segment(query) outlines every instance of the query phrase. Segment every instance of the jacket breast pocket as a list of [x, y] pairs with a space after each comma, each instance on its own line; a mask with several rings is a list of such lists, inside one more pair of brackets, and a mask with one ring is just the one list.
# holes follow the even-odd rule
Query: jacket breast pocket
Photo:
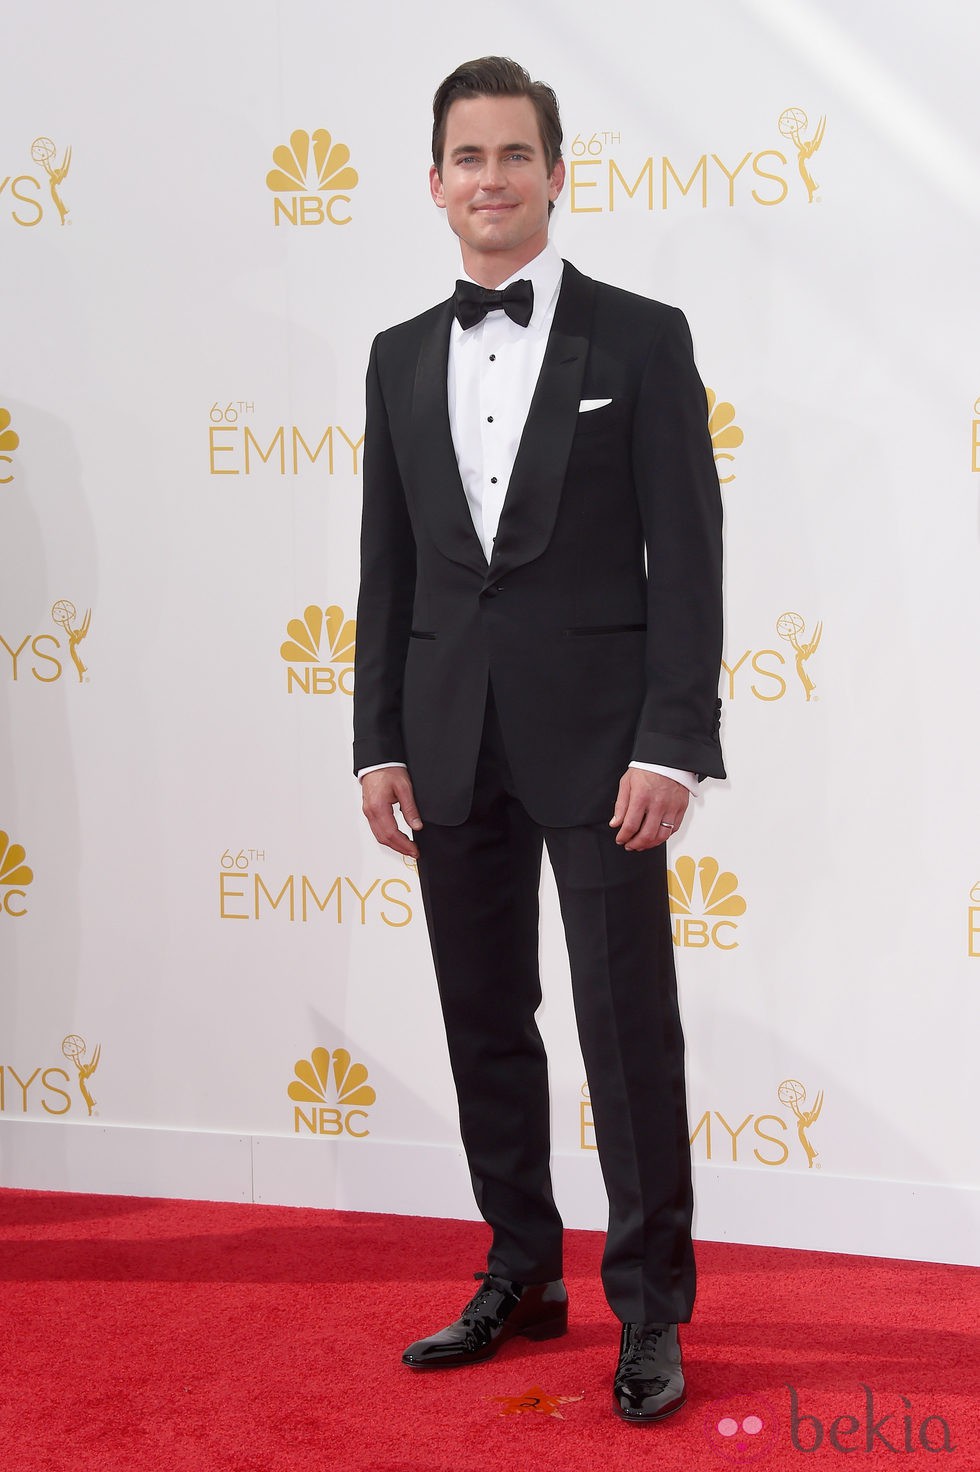
[[627, 422], [628, 415], [622, 402], [615, 399], [599, 408], [577, 412], [575, 435], [577, 439], [603, 435], [611, 433], [616, 434], [622, 433]]

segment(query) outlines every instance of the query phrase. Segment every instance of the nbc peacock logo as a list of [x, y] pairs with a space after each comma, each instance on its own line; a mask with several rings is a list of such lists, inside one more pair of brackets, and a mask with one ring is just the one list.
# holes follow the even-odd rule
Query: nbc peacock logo
[[704, 857], [697, 861], [689, 856], [680, 856], [668, 871], [669, 908], [673, 918], [672, 935], [675, 946], [702, 949], [712, 946], [722, 950], [732, 950], [738, 947], [736, 922], [746, 911], [746, 901], [738, 891], [739, 881], [733, 871], [723, 871], [715, 857]]
[[26, 851], [23, 845], [12, 842], [7, 832], [0, 830], [0, 915], [19, 919], [26, 914], [27, 889], [33, 883], [34, 872], [26, 862]]
[[346, 225], [352, 222], [349, 211], [351, 192], [359, 182], [358, 172], [350, 163], [350, 149], [346, 144], [334, 140], [328, 130], [320, 127], [311, 134], [301, 129], [291, 132], [288, 144], [281, 144], [273, 149], [272, 157], [275, 165], [266, 175], [267, 188], [274, 193], [274, 225], [279, 226], [282, 222], [303, 226], [325, 224]]
[[295, 1064], [294, 1077], [287, 1089], [288, 1097], [294, 1101], [293, 1129], [296, 1134], [303, 1132], [318, 1136], [336, 1138], [346, 1134], [359, 1140], [368, 1136], [366, 1110], [376, 1103], [376, 1091], [368, 1081], [368, 1070], [364, 1064], [353, 1062], [349, 1051], [341, 1046], [332, 1050], [319, 1046], [314, 1048], [309, 1058], [302, 1058]]
[[721, 475], [722, 463], [726, 466], [733, 463], [735, 457], [731, 452], [742, 445], [744, 438], [743, 430], [735, 423], [735, 408], [730, 402], [719, 400], [712, 388], [706, 388], [708, 412], [708, 424], [716, 465], [719, 469], [719, 483], [725, 485], [736, 479], [734, 471], [726, 475]]
[[346, 617], [341, 607], [311, 605], [306, 608], [302, 617], [290, 619], [285, 628], [289, 637], [280, 645], [280, 655], [287, 664], [287, 693], [332, 694], [339, 692], [348, 696], [353, 694], [353, 663], [355, 655], [356, 620]]
[[[13, 452], [19, 447], [20, 439], [16, 431], [11, 427], [12, 417], [8, 408], [0, 406], [0, 485], [8, 485], [14, 480], [13, 462]], [[11, 467], [8, 474], [1, 471], [4, 466]]]

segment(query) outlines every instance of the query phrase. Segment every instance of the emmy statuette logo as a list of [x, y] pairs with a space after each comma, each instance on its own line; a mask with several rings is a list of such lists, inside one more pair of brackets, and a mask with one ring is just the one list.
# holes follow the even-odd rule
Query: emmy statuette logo
[[[39, 683], [49, 685], [57, 682], [65, 671], [66, 666], [63, 656], [66, 647], [80, 684], [86, 680], [87, 668], [81, 657], [79, 647], [88, 635], [91, 623], [91, 609], [87, 610], [80, 621], [74, 604], [69, 599], [59, 599], [51, 606], [51, 621], [63, 632], [64, 641], [52, 633], [25, 634], [8, 637], [0, 630], [0, 647], [10, 659], [9, 672], [11, 680], [16, 683], [24, 676], [25, 670]], [[0, 673], [7, 667], [0, 661]]]
[[822, 1089], [817, 1095], [811, 1107], [807, 1109], [802, 1108], [807, 1096], [805, 1087], [796, 1079], [785, 1079], [778, 1087], [777, 1094], [780, 1102], [791, 1110], [796, 1119], [798, 1138], [807, 1158], [808, 1168], [812, 1169], [818, 1153], [810, 1143], [807, 1132], [819, 1117], [822, 1109], [824, 1096]]
[[62, 199], [59, 190], [69, 171], [72, 152], [70, 146], [65, 150], [61, 163], [57, 164], [57, 149], [55, 144], [49, 137], [39, 136], [32, 143], [30, 152], [32, 160], [43, 168], [48, 178], [50, 194], [58, 212], [61, 225], [65, 225], [69, 211]]
[[97, 1045], [89, 1061], [84, 1061], [87, 1046], [83, 1038], [75, 1034], [69, 1034], [62, 1040], [62, 1054], [74, 1063], [77, 1073], [78, 1087], [87, 1108], [87, 1113], [90, 1118], [95, 1110], [95, 1100], [87, 1083], [97, 1069], [101, 1055], [101, 1045]]
[[[799, 1080], [786, 1078], [779, 1085], [775, 1093], [791, 1118], [768, 1112], [724, 1115], [719, 1109], [707, 1109], [693, 1123], [689, 1138], [693, 1156], [708, 1163], [778, 1167], [799, 1165], [790, 1147], [793, 1125], [809, 1170], [820, 1170], [819, 1164], [815, 1165], [818, 1155], [807, 1134], [820, 1116], [824, 1098], [822, 1089], [809, 1108], [804, 1108], [808, 1092]], [[579, 1138], [581, 1151], [597, 1150], [589, 1087], [584, 1084], [579, 1105]]]
[[792, 142], [797, 151], [797, 160], [799, 171], [808, 195], [808, 203], [813, 203], [819, 186], [814, 180], [809, 169], [809, 163], [819, 148], [823, 140], [826, 124], [825, 116], [821, 117], [811, 137], [807, 140], [803, 135], [808, 126], [807, 114], [802, 108], [791, 107], [784, 110], [779, 119], [778, 125], [780, 133], [783, 137]]
[[6, 1061], [0, 1064], [0, 1114], [18, 1114], [37, 1118], [66, 1116], [78, 1109], [79, 1097], [85, 1108], [85, 1118], [91, 1118], [98, 1113], [90, 1082], [99, 1065], [102, 1045], [97, 1046], [88, 1058], [85, 1038], [71, 1032], [62, 1039], [61, 1054], [65, 1064], [72, 1064], [77, 1093], [72, 1087], [72, 1072], [61, 1064], [37, 1064], [33, 1067], [16, 1066]]
[[[376, 1091], [368, 1082], [368, 1069], [362, 1064], [353, 1062], [349, 1051], [344, 1048], [329, 1049], [319, 1046], [313, 1049], [309, 1059], [299, 1059], [294, 1068], [295, 1077], [287, 1088], [288, 1097], [294, 1101], [294, 1133], [299, 1134], [303, 1128], [309, 1134], [335, 1138], [345, 1134], [356, 1139], [368, 1137], [366, 1110], [376, 1103]], [[312, 1105], [308, 1112], [303, 1105]]]
[[705, 1161], [739, 1165], [754, 1161], [760, 1165], [776, 1167], [795, 1164], [787, 1138], [795, 1121], [798, 1140], [809, 1169], [813, 1169], [817, 1154], [808, 1137], [808, 1132], [819, 1116], [823, 1105], [823, 1090], [819, 1092], [811, 1108], [803, 1108], [807, 1095], [804, 1085], [796, 1079], [784, 1079], [777, 1087], [776, 1094], [783, 1107], [789, 1111], [790, 1119], [773, 1113], [747, 1113], [740, 1120], [737, 1113], [732, 1115], [733, 1122], [719, 1110], [705, 1110], [695, 1124], [690, 1136], [692, 1151], [699, 1140]]
[[328, 223], [340, 226], [350, 224], [352, 217], [348, 211], [351, 200], [350, 192], [360, 182], [357, 170], [349, 164], [350, 150], [347, 145], [333, 140], [328, 130], [321, 128], [311, 133], [296, 129], [290, 136], [289, 143], [275, 146], [272, 156], [275, 167], [266, 174], [267, 188], [274, 193], [274, 222], [277, 227], [283, 222], [303, 226]]
[[51, 615], [56, 624], [62, 627], [68, 639], [69, 653], [77, 672], [79, 683], [83, 681], [87, 668], [80, 656], [78, 647], [88, 634], [91, 620], [91, 609], [87, 611], [80, 625], [73, 627], [73, 621], [78, 617], [74, 604], [67, 600], [61, 599], [52, 606]]
[[788, 107], [778, 117], [778, 129], [785, 147], [733, 148], [731, 139], [714, 139], [713, 149], [701, 142], [702, 152], [668, 145], [669, 152], [643, 154], [618, 128], [580, 129], [568, 147], [568, 206], [571, 214], [596, 215], [625, 211], [653, 213], [679, 209], [778, 207], [798, 192], [792, 188], [793, 154], [809, 203], [815, 202], [819, 187], [811, 172], [811, 161], [823, 142], [827, 119], [823, 115], [811, 133], [806, 112], [800, 107]]
[[[740, 655], [730, 654], [722, 660], [722, 693], [729, 702], [735, 700], [740, 692], [750, 694], [754, 699], [764, 703], [772, 703], [784, 699], [793, 683], [788, 671], [789, 657], [778, 649], [770, 647], [745, 647]], [[807, 666], [819, 646], [824, 628], [819, 620], [808, 638], [804, 619], [798, 612], [786, 611], [775, 620], [775, 632], [793, 651], [796, 672], [806, 703], [817, 702], [820, 697], [814, 694], [815, 684]]]
[[811, 639], [805, 638], [805, 620], [796, 612], [784, 612], [778, 619], [776, 625], [777, 634], [791, 645], [796, 655], [795, 666], [807, 703], [811, 700], [815, 687], [806, 667], [808, 661], [818, 648], [822, 634], [822, 622], [816, 623]]
[[70, 212], [62, 194], [62, 186], [69, 172], [72, 156], [71, 146], [65, 149], [59, 162], [57, 145], [51, 138], [41, 135], [34, 139], [29, 148], [30, 157], [37, 169], [37, 173], [0, 174], [0, 198], [9, 200], [10, 217], [16, 226], [31, 228], [41, 223], [45, 213], [44, 196], [45, 182], [61, 226], [69, 223], [68, 216]]
[[[12, 457], [13, 453], [19, 446], [20, 442], [19, 435], [11, 426], [11, 414], [7, 408], [0, 406], [0, 471], [4, 465], [12, 467], [14, 462]], [[13, 468], [8, 474], [0, 473], [0, 485], [10, 484], [14, 478]]]

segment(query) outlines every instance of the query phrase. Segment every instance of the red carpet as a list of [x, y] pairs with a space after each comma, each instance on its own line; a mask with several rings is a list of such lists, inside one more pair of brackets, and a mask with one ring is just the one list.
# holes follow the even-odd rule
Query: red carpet
[[598, 1289], [599, 1234], [569, 1232], [567, 1271], [573, 1322], [568, 1337], [536, 1346], [517, 1340], [486, 1365], [440, 1374], [412, 1374], [397, 1363], [404, 1344], [454, 1318], [471, 1291], [465, 1275], [482, 1264], [487, 1232], [473, 1224], [268, 1207], [0, 1191], [0, 1385], [0, 1465], [4, 1472], [304, 1472], [461, 1472], [467, 1468], [520, 1472], [722, 1471], [733, 1465], [772, 1470], [914, 1465], [974, 1471], [980, 1467], [977, 1340], [980, 1274], [972, 1269], [706, 1243], [699, 1245], [701, 1287], [696, 1320], [682, 1337], [691, 1395], [681, 1413], [651, 1429], [622, 1426], [611, 1413], [609, 1386], [618, 1332]]

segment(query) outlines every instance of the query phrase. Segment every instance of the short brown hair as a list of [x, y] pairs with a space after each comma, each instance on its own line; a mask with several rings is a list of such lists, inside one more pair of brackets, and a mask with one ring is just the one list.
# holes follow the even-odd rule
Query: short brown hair
[[441, 173], [443, 160], [448, 110], [453, 102], [461, 98], [480, 96], [509, 96], [530, 98], [536, 112], [549, 176], [561, 158], [562, 131], [557, 98], [551, 87], [541, 81], [533, 81], [526, 69], [508, 57], [487, 56], [463, 64], [455, 69], [438, 87], [433, 99], [432, 156], [436, 169]]

